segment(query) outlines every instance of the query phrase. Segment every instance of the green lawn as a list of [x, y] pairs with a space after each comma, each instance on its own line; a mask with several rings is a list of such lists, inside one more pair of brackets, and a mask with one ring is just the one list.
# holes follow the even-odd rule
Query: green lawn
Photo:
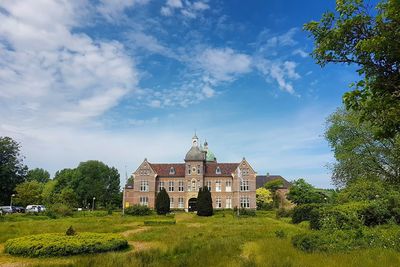
[[[186, 213], [177, 213], [174, 219], [158, 216], [134, 217], [129, 216], [123, 217], [117, 214], [110, 216], [51, 219], [38, 218], [32, 219], [21, 219], [0, 222], [0, 265], [25, 266], [29, 264], [36, 266], [191, 266], [362, 266], [400, 266], [400, 253], [391, 250], [381, 249], [359, 250], [343, 253], [326, 254], [322, 253], [307, 254], [296, 249], [290, 243], [291, 236], [297, 233], [308, 231], [307, 225], [292, 225], [286, 220], [277, 220], [273, 213], [258, 213], [257, 217], [237, 218], [227, 211], [208, 218]], [[85, 231], [119, 233], [129, 240], [131, 248], [125, 251], [100, 254], [59, 258], [52, 258], [38, 259], [15, 257], [3, 253], [4, 242], [10, 238], [39, 233], [64, 232], [71, 225], [79, 232]], [[155, 220], [160, 219], [176, 220], [176, 224], [144, 225], [144, 220]], [[275, 232], [280, 229], [286, 234], [286, 238], [277, 238]]]

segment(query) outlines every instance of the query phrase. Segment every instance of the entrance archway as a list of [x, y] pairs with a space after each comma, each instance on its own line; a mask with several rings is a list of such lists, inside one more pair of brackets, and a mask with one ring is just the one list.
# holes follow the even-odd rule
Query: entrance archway
[[191, 212], [197, 211], [197, 198], [190, 198], [188, 202], [188, 211]]

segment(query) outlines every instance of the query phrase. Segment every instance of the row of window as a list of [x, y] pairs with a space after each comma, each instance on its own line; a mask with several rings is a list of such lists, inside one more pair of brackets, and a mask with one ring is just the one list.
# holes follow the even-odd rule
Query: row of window
[[[194, 175], [197, 171], [197, 174], [201, 174], [201, 166], [199, 165], [197, 165], [197, 169], [195, 166], [191, 167], [191, 165], [188, 165], [187, 169], [189, 175], [193, 173]], [[141, 175], [145, 176], [150, 175], [150, 170], [148, 169], [143, 169], [139, 171], [139, 175]], [[243, 176], [247, 176], [249, 173], [249, 169], [244, 169], [240, 172]], [[170, 167], [169, 174], [171, 175], [175, 175], [176, 173], [175, 169], [174, 167]], [[220, 168], [218, 165], [215, 172], [216, 174], [220, 174], [222, 173]]]
[[[174, 192], [175, 190], [175, 182], [173, 181], [169, 181], [168, 184], [168, 188], [165, 188], [165, 182], [161, 181], [159, 183], [159, 191], [161, 191], [161, 189], [168, 189], [169, 192]], [[149, 190], [149, 182], [143, 179], [140, 183], [140, 191], [143, 192], [148, 192]], [[249, 181], [245, 180], [244, 180], [240, 182], [240, 191], [249, 191]], [[198, 189], [196, 185], [196, 181], [192, 180], [190, 184], [188, 184], [188, 191], [197, 191]], [[225, 191], [227, 192], [231, 192], [232, 190], [232, 182], [233, 181], [229, 180], [225, 182]], [[215, 184], [215, 191], [218, 192], [222, 192], [222, 182], [220, 181], [216, 181]], [[178, 181], [178, 192], [184, 192], [184, 181]], [[207, 186], [209, 191], [212, 191], [212, 183], [211, 181], [207, 181], [206, 186]]]
[[[240, 197], [240, 207], [245, 208], [249, 208], [250, 206], [250, 198], [245, 196], [246, 197]], [[141, 196], [139, 200], [140, 200], [140, 205], [148, 206], [148, 204], [149, 200], [147, 196]], [[226, 199], [225, 204], [225, 208], [232, 208], [232, 199], [229, 195]], [[222, 202], [221, 197], [217, 197], [216, 200], [215, 204], [215, 208], [222, 208]], [[176, 208], [184, 208], [184, 198], [179, 196], [178, 201], [178, 207]], [[170, 199], [170, 208], [174, 208], [174, 199], [172, 196]]]

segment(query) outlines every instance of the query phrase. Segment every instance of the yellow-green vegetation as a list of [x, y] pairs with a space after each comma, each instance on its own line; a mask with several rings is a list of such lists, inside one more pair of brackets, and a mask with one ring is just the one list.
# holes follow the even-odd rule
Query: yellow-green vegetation
[[14, 255], [33, 257], [44, 257], [65, 256], [79, 254], [85, 254], [120, 250], [128, 247], [127, 241], [119, 235], [106, 233], [91, 233], [85, 232], [76, 234], [68, 235], [60, 233], [53, 233], [33, 235], [11, 239], [7, 240], [5, 244], [5, 252]]
[[[42, 266], [195, 266], [335, 266], [400, 266], [400, 254], [392, 249], [375, 248], [326, 253], [322, 252], [307, 253], [295, 248], [290, 242], [294, 235], [305, 233], [312, 233], [307, 222], [303, 222], [299, 224], [291, 224], [287, 218], [275, 219], [275, 212], [257, 212], [257, 216], [253, 217], [248, 216], [239, 218], [235, 217], [231, 211], [223, 211], [209, 217], [200, 217], [190, 213], [178, 213], [174, 216], [128, 216], [122, 217], [115, 213], [111, 216], [92, 216], [58, 219], [11, 221], [0, 222], [0, 264]], [[39, 233], [64, 233], [71, 224], [77, 233], [88, 231], [102, 233], [118, 233], [129, 241], [130, 249], [122, 251], [64, 257], [43, 258], [26, 258], [9, 255], [3, 251], [4, 243], [9, 239]], [[150, 220], [175, 220], [177, 224], [165, 224], [148, 226], [143, 223]]]

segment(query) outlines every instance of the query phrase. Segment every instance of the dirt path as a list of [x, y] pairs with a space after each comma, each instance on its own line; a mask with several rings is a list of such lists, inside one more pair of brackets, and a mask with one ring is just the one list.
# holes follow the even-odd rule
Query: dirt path
[[145, 227], [144, 226], [134, 229], [128, 230], [121, 233], [122, 236], [127, 237], [134, 234], [148, 230], [148, 227]]

